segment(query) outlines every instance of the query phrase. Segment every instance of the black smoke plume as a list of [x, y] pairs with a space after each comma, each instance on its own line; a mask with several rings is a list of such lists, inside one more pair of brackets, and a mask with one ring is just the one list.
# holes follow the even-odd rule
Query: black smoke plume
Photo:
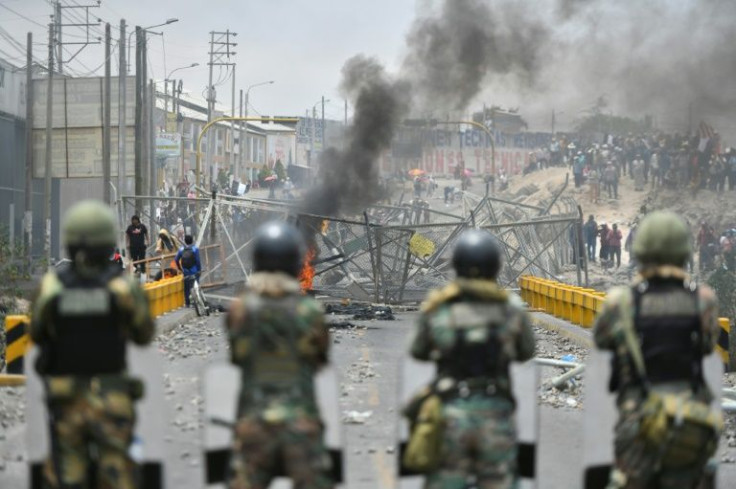
[[378, 162], [382, 152], [387, 149], [406, 109], [405, 85], [391, 79], [377, 60], [359, 55], [347, 61], [342, 70], [343, 78], [341, 88], [345, 95], [354, 101], [354, 117], [352, 125], [348, 129], [346, 145], [343, 149], [329, 148], [320, 155], [317, 185], [307, 192], [303, 208], [307, 214], [338, 216], [342, 213], [361, 212], [365, 207], [377, 201], [380, 197]]
[[504, 1], [492, 2], [481, 0], [444, 0], [438, 11], [417, 18], [407, 37], [408, 52], [403, 64], [402, 76], [411, 82], [414, 93], [414, 111], [423, 114], [434, 114], [446, 118], [447, 112], [464, 110], [480, 93], [490, 76], [505, 78], [508, 74], [525, 86], [533, 85], [541, 65], [539, 57], [550, 33], [544, 22], [536, 17], [527, 2]]

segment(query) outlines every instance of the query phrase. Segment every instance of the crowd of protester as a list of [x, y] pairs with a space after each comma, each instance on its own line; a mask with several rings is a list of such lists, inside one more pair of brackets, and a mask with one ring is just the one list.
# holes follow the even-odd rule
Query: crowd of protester
[[576, 188], [580, 188], [585, 184], [589, 184], [591, 200], [597, 202], [603, 194], [610, 199], [618, 199], [620, 179], [627, 176], [634, 181], [634, 189], [641, 192], [648, 188], [662, 187], [674, 189], [688, 189], [695, 193], [700, 189], [708, 189], [721, 192], [725, 190], [736, 190], [736, 152], [731, 148], [722, 148], [719, 134], [715, 132], [704, 134], [700, 132], [692, 137], [676, 134], [672, 135], [660, 133], [620, 136], [607, 136], [602, 143], [564, 137], [552, 141], [549, 146], [530, 153], [529, 162], [524, 170], [524, 174], [552, 166], [567, 166], [571, 168]]
[[726, 229], [717, 234], [713, 226], [706, 221], [701, 221], [696, 240], [696, 244], [699, 260], [699, 268], [701, 272], [707, 272], [715, 269], [718, 267], [723, 267], [729, 270], [736, 270], [736, 229]]

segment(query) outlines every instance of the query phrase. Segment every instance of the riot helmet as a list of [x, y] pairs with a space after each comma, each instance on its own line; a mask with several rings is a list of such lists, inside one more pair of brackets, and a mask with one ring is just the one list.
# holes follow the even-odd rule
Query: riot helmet
[[667, 211], [660, 211], [649, 214], [645, 217], [638, 228], [633, 244], [633, 252], [638, 261], [643, 265], [672, 265], [680, 267], [684, 266], [692, 252], [690, 231], [687, 225], [677, 214]]
[[255, 271], [276, 272], [282, 272], [297, 277], [301, 271], [304, 253], [304, 241], [300, 232], [293, 226], [287, 223], [278, 221], [273, 221], [260, 226], [257, 231], [254, 241], [253, 262]]
[[458, 277], [477, 279], [495, 279], [501, 268], [501, 247], [496, 238], [487, 231], [479, 230], [470, 230], [463, 233], [458, 240], [453, 251], [452, 262]]
[[101, 201], [91, 200], [84, 200], [72, 206], [66, 214], [63, 223], [63, 239], [70, 257], [74, 263], [85, 262], [86, 265], [101, 265], [106, 264], [115, 247], [117, 234], [117, 228], [115, 216], [111, 209]]

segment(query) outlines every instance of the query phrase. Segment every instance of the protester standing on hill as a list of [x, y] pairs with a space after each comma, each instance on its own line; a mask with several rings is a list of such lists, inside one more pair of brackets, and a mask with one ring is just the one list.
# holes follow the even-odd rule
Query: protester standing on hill
[[632, 164], [631, 171], [634, 182], [635, 191], [643, 191], [645, 183], [645, 171], [644, 162], [638, 153], [636, 157]]
[[599, 257], [602, 263], [609, 259], [609, 247], [608, 245], [610, 229], [608, 227], [606, 222], [602, 222], [598, 234], [600, 238], [600, 250]]
[[590, 261], [595, 262], [596, 248], [596, 241], [598, 233], [598, 225], [594, 218], [595, 217], [591, 214], [588, 219], [583, 228], [584, 237], [585, 237], [587, 256]]
[[609, 259], [613, 262], [615, 256], [616, 262], [616, 268], [619, 268], [621, 263], [621, 246], [623, 237], [621, 231], [616, 223], [614, 223], [608, 237]]
[[603, 179], [608, 196], [609, 199], [618, 199], [618, 178], [617, 171], [612, 162], [609, 161], [606, 166], [603, 173]]

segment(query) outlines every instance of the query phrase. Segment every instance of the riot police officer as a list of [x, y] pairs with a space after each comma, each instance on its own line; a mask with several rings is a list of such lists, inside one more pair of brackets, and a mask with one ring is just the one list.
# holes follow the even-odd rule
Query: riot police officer
[[431, 361], [437, 363], [437, 375], [428, 398], [416, 398], [404, 411], [414, 426], [409, 444], [410, 452], [416, 435], [417, 418], [427, 417], [429, 403], [440, 401], [435, 422], [442, 426], [436, 445], [423, 447], [419, 442], [417, 451], [434, 450], [434, 454], [418, 454], [420, 459], [437, 461], [427, 465], [425, 488], [433, 489], [477, 487], [514, 488], [517, 480], [517, 449], [514, 419], [515, 402], [512, 393], [509, 365], [512, 361], [525, 361], [534, 355], [535, 342], [529, 318], [519, 298], [500, 287], [495, 280], [501, 268], [501, 246], [493, 236], [486, 231], [470, 230], [459, 237], [451, 259], [458, 277], [445, 288], [431, 292], [423, 307], [417, 332], [411, 347], [411, 355], [418, 360]]
[[[126, 376], [126, 342], [130, 340], [141, 345], [149, 343], [155, 333], [145, 294], [135, 282], [121, 276], [119, 268], [109, 260], [116, 242], [116, 224], [113, 212], [101, 202], [89, 200], [78, 203], [68, 211], [63, 224], [63, 238], [71, 261], [69, 266], [47, 273], [42, 282], [38, 299], [34, 302], [30, 336], [41, 351], [35, 368], [44, 377], [50, 422], [51, 454], [44, 468], [44, 478], [49, 486], [65, 488], [99, 487], [132, 489], [138, 487], [135, 465], [128, 453], [132, 439], [135, 420], [134, 401], [142, 395], [142, 383]], [[97, 464], [96, 483], [86, 480], [92, 463]]]
[[329, 337], [320, 303], [302, 293], [297, 277], [303, 265], [304, 243], [299, 231], [291, 225], [280, 222], [270, 222], [258, 229], [254, 241], [253, 263], [254, 272], [249, 278], [245, 293], [231, 305], [226, 321], [231, 351], [231, 362], [242, 370], [242, 376], [229, 485], [231, 489], [266, 489], [273, 478], [282, 472], [293, 481], [294, 487], [309, 489], [324, 489], [333, 487], [329, 454], [323, 442], [323, 430], [316, 398], [314, 379], [316, 372], [328, 362]]
[[701, 483], [708, 460], [715, 452], [722, 423], [721, 414], [710, 407], [713, 396], [703, 378], [703, 357], [712, 352], [718, 335], [717, 302], [713, 291], [705, 285], [698, 286], [685, 274], [684, 267], [691, 255], [691, 233], [683, 220], [671, 212], [654, 212], [643, 220], [634, 239], [633, 250], [639, 269], [631, 286], [615, 288], [609, 292], [605, 306], [595, 324], [594, 337], [597, 347], [614, 352], [610, 388], [616, 392], [619, 415], [615, 430], [615, 465], [608, 488], [695, 488]]

